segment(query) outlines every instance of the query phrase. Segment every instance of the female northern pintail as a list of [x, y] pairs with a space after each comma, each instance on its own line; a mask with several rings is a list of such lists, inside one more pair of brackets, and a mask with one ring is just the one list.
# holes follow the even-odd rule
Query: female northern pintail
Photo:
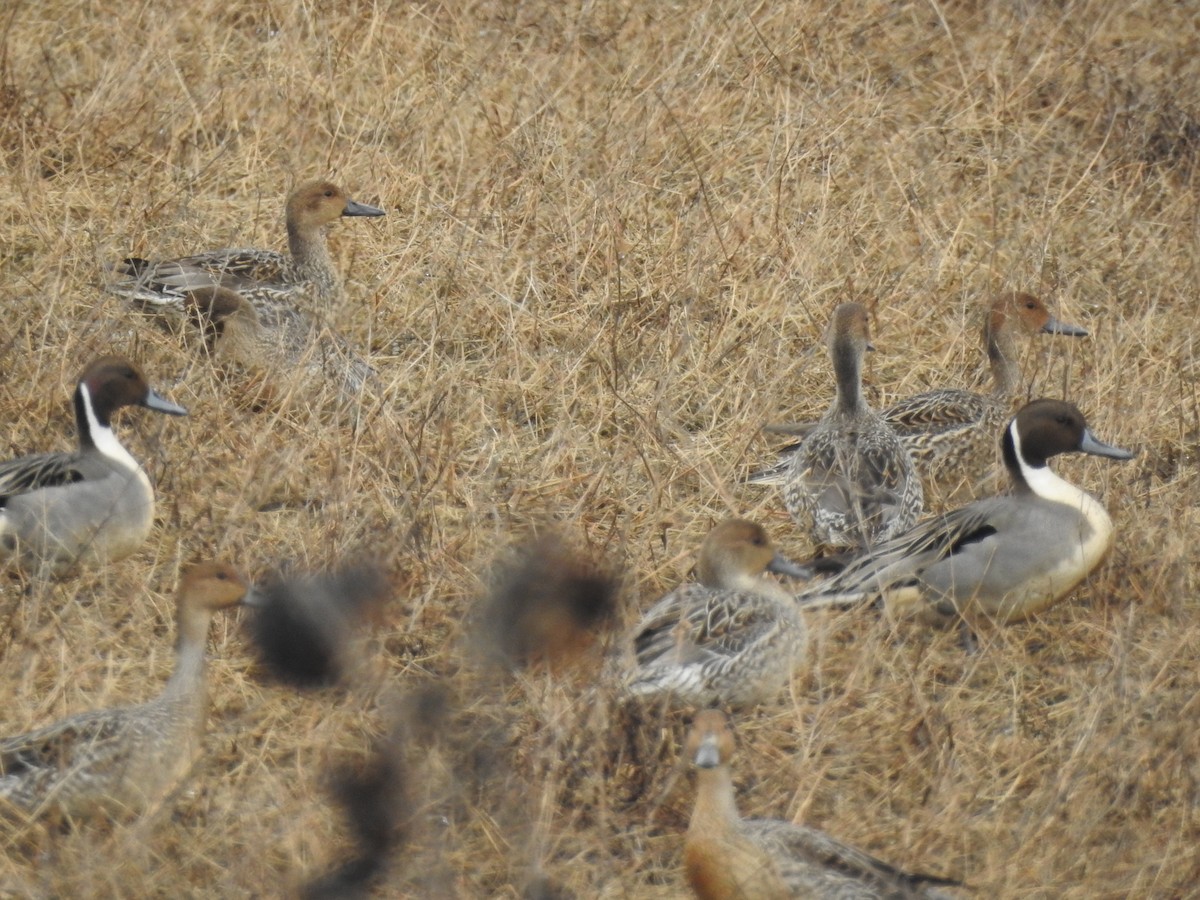
[[805, 438], [792, 459], [783, 489], [785, 506], [799, 524], [811, 523], [810, 534], [816, 542], [834, 547], [865, 547], [909, 529], [920, 515], [923, 502], [922, 487], [910, 457], [888, 424], [866, 404], [861, 388], [861, 368], [864, 351], [870, 349], [868, 311], [861, 303], [843, 303], [835, 309], [829, 332], [829, 346], [836, 382], [836, 398], [823, 418]]
[[170, 415], [186, 415], [186, 410], [166, 400], [150, 388], [140, 370], [126, 359], [113, 356], [95, 360], [81, 374], [73, 397], [80, 445], [75, 453], [51, 453], [24, 457], [0, 464], [0, 562], [15, 560], [32, 573], [60, 575], [78, 564], [99, 564], [120, 559], [135, 551], [147, 537], [153, 522], [154, 494], [148, 476], [113, 434], [110, 419], [123, 406], [139, 406]]
[[210, 353], [220, 362], [232, 364], [250, 373], [265, 377], [268, 389], [273, 393], [275, 382], [291, 385], [290, 375], [300, 371], [328, 379], [347, 399], [357, 397], [367, 384], [378, 384], [375, 371], [343, 338], [329, 327], [319, 327], [305, 319], [297, 317], [283, 320], [270, 327], [264, 326], [254, 306], [239, 293], [228, 288], [217, 286], [184, 292], [185, 309], [194, 316], [210, 339]]
[[333, 264], [326, 242], [326, 230], [341, 217], [384, 216], [384, 210], [353, 201], [340, 187], [324, 180], [300, 185], [288, 198], [285, 211], [290, 255], [274, 251], [254, 249], [229, 249], [212, 251], [183, 258], [154, 262], [135, 258], [125, 259], [113, 269], [121, 278], [107, 285], [108, 290], [138, 302], [145, 309], [176, 317], [184, 312], [184, 294], [191, 290], [221, 286], [236, 290], [253, 305], [263, 326], [279, 329], [288, 319], [303, 318], [302, 307], [321, 312], [342, 301], [342, 279]]
[[[1040, 299], [1025, 292], [1009, 292], [998, 295], [989, 307], [981, 333], [993, 380], [992, 392], [986, 394], [955, 388], [934, 389], [902, 400], [881, 413], [929, 481], [950, 487], [962, 483], [972, 484], [985, 474], [994, 460], [994, 437], [1010, 416], [1020, 380], [1020, 345], [1039, 333], [1082, 337], [1089, 333], [1084, 329], [1055, 319]], [[783, 482], [793, 455], [802, 443], [798, 442], [783, 449], [780, 462], [749, 477], [750, 483], [777, 484]], [[813, 425], [767, 426], [772, 431], [806, 434]]]
[[812, 574], [778, 555], [762, 526], [739, 518], [722, 522], [709, 533], [701, 546], [696, 568], [699, 582], [680, 586], [657, 602], [634, 628], [632, 638], [635, 660], [627, 682], [630, 693], [637, 695], [667, 695], [681, 703], [702, 706], [717, 704], [753, 704], [773, 699], [787, 683], [796, 662], [803, 657], [806, 640], [804, 626], [791, 595], [777, 583], [763, 576], [766, 570], [800, 578]]
[[204, 678], [206, 637], [214, 612], [246, 601], [249, 587], [232, 567], [221, 563], [203, 563], [189, 570], [180, 586], [177, 605], [178, 637], [175, 670], [160, 696], [142, 705], [80, 713], [35, 731], [0, 742], [0, 799], [32, 816], [85, 817], [104, 812], [116, 815], [139, 812], [166, 796], [175, 783], [190, 770], [201, 751], [207, 706]]
[[947, 896], [934, 890], [934, 885], [959, 885], [952, 879], [904, 872], [817, 829], [779, 820], [744, 819], [739, 816], [730, 765], [736, 743], [727, 717], [719, 710], [704, 710], [696, 715], [684, 751], [698, 773], [696, 799], [685, 842], [684, 865], [686, 878], [695, 896], [704, 900], [733, 900], [738, 897], [777, 900], [788, 898], [840, 898], [844, 900], [898, 900]]
[[984, 619], [1007, 623], [1022, 620], [1062, 598], [1095, 568], [1112, 543], [1113, 523], [1100, 501], [1051, 472], [1046, 461], [1061, 453], [1079, 452], [1120, 460], [1133, 458], [1131, 452], [1099, 442], [1091, 433], [1080, 410], [1067, 401], [1040, 399], [1023, 406], [1002, 434], [1002, 454], [1014, 488], [1012, 495], [984, 499], [922, 523], [908, 533], [871, 549], [835, 576], [800, 593], [800, 602], [815, 605], [849, 605], [878, 598], [896, 615], [914, 615], [930, 623]]

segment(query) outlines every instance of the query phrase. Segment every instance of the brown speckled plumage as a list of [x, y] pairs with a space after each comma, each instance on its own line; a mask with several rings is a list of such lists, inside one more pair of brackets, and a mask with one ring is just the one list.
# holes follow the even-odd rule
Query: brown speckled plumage
[[[1086, 337], [1086, 330], [1057, 320], [1038, 297], [1022, 292], [1007, 292], [996, 296], [989, 307], [982, 330], [982, 340], [989, 362], [993, 385], [989, 394], [954, 388], [934, 389], [905, 398], [881, 413], [911, 456], [926, 483], [948, 490], [962, 483], [974, 485], [996, 462], [995, 437], [1005, 425], [1018, 398], [1020, 345], [1039, 333]], [[780, 462], [749, 477], [751, 483], [772, 484], [783, 483], [802, 440], [782, 449]], [[771, 426], [771, 430], [787, 433], [808, 434], [815, 424]]]
[[207, 704], [204, 682], [204, 651], [210, 620], [216, 611], [242, 602], [249, 587], [229, 565], [207, 562], [190, 569], [180, 586], [177, 615], [179, 634], [176, 668], [162, 695], [142, 705], [81, 713], [24, 735], [0, 741], [0, 808], [6, 803], [32, 818], [44, 815], [77, 818], [102, 813], [117, 815], [140, 812], [164, 797], [193, 764], [201, 748]]
[[934, 890], [932, 884], [954, 885], [952, 880], [901, 871], [818, 830], [784, 821], [742, 819], [738, 813], [730, 768], [735, 742], [725, 714], [716, 710], [705, 710], [696, 715], [684, 752], [697, 769], [696, 801], [686, 836], [684, 855], [685, 877], [695, 896], [703, 900], [790, 900], [794, 898], [820, 898], [824, 900], [908, 900], [947, 896]]
[[785, 506], [796, 521], [809, 529], [814, 542], [832, 547], [865, 547], [901, 533], [915, 523], [923, 506], [923, 493], [910, 456], [884, 418], [870, 409], [861, 393], [861, 368], [863, 353], [870, 348], [867, 308], [857, 303], [843, 303], [835, 310], [830, 328], [829, 344], [837, 386], [836, 398], [821, 421], [810, 431], [792, 458], [783, 491]]
[[790, 594], [777, 583], [762, 576], [768, 570], [799, 576], [803, 572], [778, 555], [761, 525], [734, 518], [714, 527], [701, 546], [697, 568], [700, 582], [679, 587], [655, 603], [632, 631], [635, 662], [628, 676], [629, 692], [641, 696], [668, 696], [681, 703], [700, 706], [716, 704], [741, 705], [766, 702], [778, 696], [806, 649], [806, 630]]
[[185, 307], [199, 322], [208, 335], [212, 355], [220, 364], [231, 364], [249, 373], [262, 377], [267, 385], [280, 384], [291, 387], [293, 375], [302, 374], [324, 379], [339, 389], [346, 398], [354, 398], [368, 385], [378, 385], [377, 376], [368, 362], [355, 352], [348, 342], [328, 326], [318, 325], [316, 319], [302, 316], [285, 317], [269, 327], [263, 324], [254, 306], [237, 292], [222, 286], [188, 291], [184, 296]]

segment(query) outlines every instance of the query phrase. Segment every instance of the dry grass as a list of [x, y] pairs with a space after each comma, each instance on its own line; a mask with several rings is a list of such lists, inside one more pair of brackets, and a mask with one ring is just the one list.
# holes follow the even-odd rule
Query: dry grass
[[[138, 700], [158, 690], [169, 669], [171, 593], [184, 563], [219, 553], [256, 574], [284, 561], [315, 569], [364, 552], [383, 560], [399, 598], [355, 687], [303, 697], [258, 678], [231, 619], [214, 629], [209, 755], [185, 792], [155, 816], [127, 827], [78, 829], [35, 857], [10, 838], [0, 888], [40, 896], [258, 896], [278, 894], [331, 867], [350, 835], [321, 790], [329, 760], [366, 751], [391, 724], [398, 696], [440, 677], [450, 680], [445, 735], [404, 745], [420, 785], [406, 845], [379, 896], [512, 897], [541, 875], [582, 897], [678, 897], [677, 861], [691, 790], [674, 766], [678, 720], [633, 722], [627, 741], [595, 686], [533, 674], [478, 685], [456, 660], [465, 617], [498, 550], [534, 524], [557, 519], [628, 573], [622, 601], [627, 617], [683, 576], [707, 527], [731, 512], [763, 519], [794, 557], [807, 550], [773, 493], [738, 485], [739, 476], [772, 453], [762, 422], [810, 416], [825, 405], [831, 384], [819, 337], [830, 308], [851, 293], [875, 304], [877, 347], [866, 376], [877, 402], [961, 378], [980, 364], [973, 317], [981, 299], [997, 288], [1038, 289], [1093, 338], [1042, 342], [1036, 390], [1077, 401], [1101, 437], [1141, 451], [1130, 465], [1067, 459], [1059, 469], [1103, 497], [1118, 526], [1118, 547], [1082, 589], [1038, 621], [983, 636], [983, 653], [966, 658], [951, 636], [891, 630], [868, 612], [815, 619], [812, 663], [788, 702], [742, 720], [739, 781], [744, 812], [808, 821], [904, 865], [965, 877], [986, 897], [1185, 897], [1200, 883], [1197, 561], [1200, 410], [1194, 337], [1200, 144], [1200, 33], [1195, 3], [817, 3], [317, 3], [17, 3], [3, 14], [0, 66], [0, 410], [7, 425], [0, 456], [72, 443], [67, 392], [86, 359], [109, 350], [128, 353], [192, 415], [183, 421], [130, 413], [119, 429], [159, 486], [159, 526], [142, 552], [104, 572], [22, 596], [15, 582], [0, 586], [6, 733], [90, 706]], [[390, 216], [339, 226], [334, 239], [352, 300], [336, 322], [375, 357], [389, 394], [358, 428], [298, 402], [255, 413], [179, 338], [150, 327], [98, 289], [105, 261], [227, 245], [279, 245], [282, 196], [298, 179], [330, 175]]]

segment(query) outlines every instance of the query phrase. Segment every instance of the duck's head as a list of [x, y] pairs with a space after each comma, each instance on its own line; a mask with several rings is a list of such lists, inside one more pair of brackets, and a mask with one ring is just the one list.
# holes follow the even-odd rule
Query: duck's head
[[1130, 460], [1134, 454], [1127, 450], [1100, 442], [1091, 432], [1082, 413], [1074, 404], [1064, 400], [1039, 399], [1026, 404], [1016, 415], [1006, 430], [1002, 443], [1005, 460], [1010, 468], [1042, 468], [1050, 458], [1063, 453], [1078, 452], [1119, 460]]
[[193, 565], [183, 576], [178, 593], [180, 606], [192, 610], [212, 613], [241, 604], [253, 605], [254, 594], [251, 586], [232, 565], [219, 561], [209, 561]]
[[87, 400], [100, 423], [107, 424], [112, 413], [124, 406], [139, 406], [170, 415], [187, 415], [187, 410], [163, 398], [150, 387], [140, 369], [130, 361], [120, 356], [106, 356], [92, 362], [79, 377], [77, 394], [86, 392]]
[[1025, 292], [1006, 292], [996, 297], [990, 309], [987, 326], [992, 335], [1010, 331], [1029, 336], [1044, 333], [1080, 337], [1089, 335], [1085, 329], [1059, 320], [1052, 314], [1040, 298]]
[[836, 353], [841, 348], [849, 348], [858, 356], [875, 349], [870, 340], [870, 322], [869, 311], [864, 304], [856, 302], [846, 302], [837, 306], [833, 313], [828, 331], [827, 340], [831, 353]]
[[700, 582], [711, 587], [734, 589], [761, 576], [765, 570], [798, 578], [807, 578], [812, 575], [808, 570], [790, 561], [777, 552], [765, 530], [761, 525], [744, 519], [729, 519], [719, 524], [709, 532], [701, 546], [696, 568]]
[[191, 311], [201, 319], [216, 324], [237, 316], [243, 316], [257, 320], [257, 314], [252, 304], [237, 291], [223, 286], [213, 285], [188, 291], [183, 294], [185, 308]]
[[287, 202], [286, 213], [289, 227], [303, 232], [322, 228], [345, 216], [363, 216], [372, 217], [385, 215], [384, 210], [352, 200], [342, 188], [328, 181], [315, 181], [303, 184], [293, 191]]
[[685, 753], [688, 760], [699, 769], [710, 769], [728, 765], [734, 753], [736, 746], [734, 734], [727, 715], [722, 711], [715, 709], [706, 709], [697, 713], [692, 723], [685, 747]]

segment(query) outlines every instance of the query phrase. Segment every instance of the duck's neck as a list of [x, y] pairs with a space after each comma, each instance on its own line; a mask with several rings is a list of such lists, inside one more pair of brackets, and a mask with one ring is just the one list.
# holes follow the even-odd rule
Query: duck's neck
[[96, 408], [87, 385], [81, 382], [75, 391], [74, 400], [80, 448], [84, 450], [94, 450], [134, 471], [140, 470], [139, 465], [117, 439], [111, 427], [107, 413]]
[[861, 354], [847, 341], [835, 340], [832, 346], [831, 352], [836, 384], [836, 394], [835, 409], [843, 415], [852, 415], [858, 413], [862, 408], [861, 372], [862, 362]]
[[1016, 351], [1015, 342], [1009, 329], [1005, 327], [1005, 321], [1002, 313], [992, 313], [986, 319], [983, 332], [983, 338], [993, 379], [993, 393], [998, 396], [1008, 397], [1016, 392], [1019, 382], [1019, 370], [1016, 360]]
[[1004, 462], [1014, 486], [1014, 492], [1018, 494], [1032, 494], [1046, 500], [1067, 504], [1077, 508], [1086, 503], [1089, 496], [1082, 490], [1059, 476], [1049, 468], [1046, 460], [1022, 448], [1019, 432], [1014, 421], [1005, 432], [1002, 444]]
[[179, 635], [176, 646], [176, 661], [174, 670], [164, 691], [164, 696], [172, 698], [196, 697], [203, 706], [204, 696], [205, 652], [211, 613], [189, 610], [180, 610], [178, 615]]
[[335, 292], [340, 286], [340, 279], [333, 265], [331, 256], [329, 252], [324, 228], [301, 228], [289, 222], [287, 227], [289, 248], [296, 273], [300, 279], [312, 281], [317, 284], [320, 293]]
[[688, 830], [703, 831], [708, 834], [731, 831], [736, 825], [740, 818], [737, 807], [731, 771], [728, 765], [721, 765], [710, 768], [697, 768], [697, 789], [696, 800]]

